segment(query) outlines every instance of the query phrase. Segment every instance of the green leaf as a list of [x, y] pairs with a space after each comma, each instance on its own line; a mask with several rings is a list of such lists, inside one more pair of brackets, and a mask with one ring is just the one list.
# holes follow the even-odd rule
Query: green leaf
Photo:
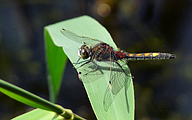
[[[130, 76], [123, 75], [121, 70], [118, 72], [122, 75], [117, 76], [118, 81], [111, 81], [117, 83], [109, 85], [110, 76], [111, 72], [109, 71], [110, 67], [109, 68], [110, 63], [105, 62], [101, 62], [99, 67], [103, 69], [101, 71], [97, 70], [96, 72], [92, 72], [86, 76], [87, 75], [80, 74], [79, 76], [82, 80], [90, 101], [97, 118], [98, 120], [106, 119], [115, 120], [119, 119], [121, 120], [125, 119], [134, 120], [134, 95], [132, 79], [130, 73], [128, 66], [123, 66], [126, 73], [128, 72]], [[72, 40], [71, 37], [64, 35], [59, 30], [63, 28], [67, 30], [71, 31], [79, 35], [87, 36], [107, 43], [115, 49], [117, 48], [110, 35], [104, 27], [100, 25], [97, 21], [92, 18], [87, 16], [80, 17], [68, 20], [51, 25], [47, 26], [46, 28], [52, 39], [54, 44], [59, 47], [62, 47], [65, 53], [69, 59], [72, 63], [76, 63], [78, 59], [77, 50], [81, 47], [82, 43], [77, 40]], [[80, 68], [76, 70], [79, 72], [85, 73], [93, 70], [92, 66], [85, 65], [85, 67]], [[124, 65], [123, 62], [120, 62], [121, 65]], [[77, 65], [76, 68], [80, 65]], [[73, 85], [73, 83], [70, 84]], [[86, 37], [81, 37], [84, 38]]]
[[65, 119], [61, 116], [60, 116], [53, 112], [40, 109], [35, 109], [31, 111], [16, 117], [11, 120], [62, 120]]
[[54, 33], [55, 35], [59, 32], [57, 31], [52, 31], [47, 27], [45, 27], [44, 32], [45, 42], [45, 46], [46, 58], [48, 75], [47, 80], [48, 78], [49, 91], [50, 97], [50, 101], [54, 102], [55, 103], [57, 96], [59, 92], [62, 78], [63, 72], [67, 59], [67, 57], [63, 52], [62, 48], [55, 45], [54, 41], [52, 40], [53, 38], [52, 34]]
[[[54, 112], [41, 109], [36, 109], [32, 110], [26, 113], [16, 117], [11, 120], [65, 120], [64, 117], [63, 117], [59, 115]], [[86, 120], [74, 114], [74, 117], [70, 119], [66, 119], [69, 120]], [[71, 111], [69, 110], [68, 110], [69, 112]]]
[[18, 101], [33, 107], [38, 108], [44, 109], [46, 110], [53, 111], [59, 114], [62, 114], [63, 113], [63, 109], [48, 101], [33, 94], [23, 89], [11, 84], [6, 82], [2, 80], [0, 80], [0, 91], [10, 97]]
[[[71, 110], [62, 108], [62, 107], [48, 101], [29, 92], [23, 89], [11, 84], [0, 79], [0, 92], [1, 92], [14, 99], [18, 101], [28, 105], [36, 108], [40, 108], [44, 110], [51, 111], [58, 115], [63, 116], [65, 118], [84, 119], [79, 116], [74, 114], [73, 114]], [[39, 114], [41, 114], [40, 112]]]

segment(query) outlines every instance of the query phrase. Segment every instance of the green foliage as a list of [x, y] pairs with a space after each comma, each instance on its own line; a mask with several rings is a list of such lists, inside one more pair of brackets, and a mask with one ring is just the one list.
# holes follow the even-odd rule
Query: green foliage
[[[64, 32], [60, 29], [64, 28], [79, 34], [82, 35], [92, 37], [107, 43], [117, 50], [117, 48], [112, 39], [110, 35], [104, 27], [100, 25], [97, 21], [90, 17], [86, 16], [76, 18], [61, 22], [45, 27], [45, 33], [44, 31], [45, 38], [47, 62], [48, 78], [50, 94], [50, 100], [55, 103], [60, 87], [62, 78], [62, 74], [65, 67], [67, 56], [72, 63], [76, 63], [78, 58], [77, 51], [82, 44], [76, 40], [72, 40], [63, 35], [61, 32]], [[119, 81], [110, 81], [115, 83], [109, 85], [110, 75], [111, 73], [109, 69], [113, 70], [114, 69], [109, 67], [109, 63], [105, 62], [101, 62], [100, 70], [95, 71], [85, 76], [83, 74], [79, 75], [82, 80], [90, 101], [97, 118], [97, 119], [102, 120], [121, 120], [125, 119], [134, 120], [134, 95], [132, 79], [128, 66], [120, 62], [126, 73], [129, 73], [130, 76], [126, 75], [120, 70], [118, 71], [120, 76], [115, 76]], [[36, 109], [13, 119], [16, 120], [20, 120], [28, 118], [33, 119], [61, 119], [66, 118], [77, 119], [84, 119], [72, 113], [72, 111], [63, 108], [33, 94], [13, 85], [1, 80], [0, 81], [0, 91], [9, 96], [23, 103], [39, 109]], [[77, 64], [76, 68], [78, 72], [86, 73], [94, 68], [92, 66], [84, 65], [86, 66], [79, 69]], [[73, 85], [73, 83], [70, 84]]]
[[41, 120], [39, 119], [44, 120], [63, 120], [63, 117], [56, 114], [56, 113], [40, 109], [35, 109], [22, 115], [12, 119], [13, 120]]
[[52, 103], [51, 103], [48, 101], [33, 94], [23, 89], [6, 82], [2, 80], [0, 80], [0, 91], [3, 93], [16, 100], [23, 103], [36, 108], [39, 108], [51, 111], [55, 111], [56, 113], [60, 114], [64, 111], [63, 110], [62, 108], [57, 106]]
[[[109, 85], [109, 74], [110, 74], [109, 70], [105, 70], [103, 75], [97, 72], [94, 73], [96, 74], [89, 74], [89, 76], [86, 76], [80, 75], [92, 106], [94, 111], [96, 115], [99, 120], [106, 119], [114, 120], [121, 119], [130, 119], [128, 120], [134, 119], [134, 99], [133, 86], [131, 77], [125, 77], [118, 76], [118, 80], [123, 79], [123, 81], [127, 81], [127, 85], [118, 91], [118, 94], [114, 95], [111, 92]], [[80, 17], [61, 22], [51, 25], [48, 26], [44, 29], [48, 32], [45, 33], [49, 33], [50, 37], [55, 45], [63, 48], [64, 52], [72, 63], [76, 63], [78, 58], [77, 51], [80, 47], [83, 44], [80, 42], [76, 42], [79, 40], [72, 40], [63, 35], [60, 31], [63, 28], [67, 30], [69, 30], [80, 35], [86, 36], [100, 40], [109, 44], [114, 48], [117, 49], [117, 48], [112, 39], [110, 35], [104, 27], [100, 25], [97, 21], [90, 17], [86, 16], [81, 16], [83, 17]], [[63, 65], [64, 60], [59, 62], [57, 61], [52, 61], [51, 64], [53, 64], [57, 66], [59, 65]], [[89, 67], [84, 67], [81, 69], [77, 69], [78, 73], [80, 71], [86, 73], [84, 72], [88, 71]], [[103, 62], [101, 64], [103, 68], [106, 68], [110, 66]], [[50, 54], [49, 58], [54, 58], [54, 56], [50, 56], [55, 54]], [[129, 71], [128, 67], [124, 66], [126, 69], [126, 71]], [[52, 83], [55, 83], [54, 79], [52, 79]], [[79, 65], [75, 66], [77, 68], [78, 66]], [[60, 82], [60, 79], [57, 80]], [[53, 70], [48, 70], [51, 71]], [[72, 82], [71, 85], [73, 84]]]
[[[34, 110], [15, 118], [15, 119], [20, 120], [21, 120], [24, 118], [29, 118], [34, 119], [38, 117], [33, 115], [36, 113], [39, 117], [40, 118], [46, 118], [51, 116], [55, 116], [54, 117], [47, 119], [44, 120], [52, 120], [53, 118], [57, 120], [57, 119], [66, 118], [82, 119], [82, 118], [74, 114], [70, 110], [62, 108], [62, 107], [48, 101], [29, 92], [23, 89], [11, 84], [0, 79], [0, 91], [10, 97], [18, 101], [28, 105], [37, 108], [41, 108], [39, 109]], [[38, 111], [40, 112], [37, 112]]]
[[[47, 77], [49, 86], [49, 89], [50, 101], [55, 102], [58, 94], [59, 92], [60, 87], [63, 73], [66, 62], [67, 61], [67, 57], [64, 53], [61, 47], [60, 47], [53, 42], [56, 42], [52, 39], [55, 37], [57, 37], [57, 33], [58, 35], [59, 31], [54, 31], [50, 30], [50, 27], [45, 27], [44, 32], [45, 41], [45, 45], [46, 51], [45, 49], [46, 55], [47, 69], [48, 73]], [[51, 35], [54, 34], [55, 36]]]

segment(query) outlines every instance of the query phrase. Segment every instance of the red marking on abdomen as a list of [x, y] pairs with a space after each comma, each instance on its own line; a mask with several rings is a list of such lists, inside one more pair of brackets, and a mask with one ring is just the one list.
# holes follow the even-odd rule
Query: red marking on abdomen
[[127, 54], [119, 51], [116, 51], [116, 54], [117, 58], [123, 59]]

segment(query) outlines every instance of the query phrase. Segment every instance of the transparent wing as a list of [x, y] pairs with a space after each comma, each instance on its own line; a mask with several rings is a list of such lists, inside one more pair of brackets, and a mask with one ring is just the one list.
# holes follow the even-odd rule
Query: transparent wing
[[[119, 60], [118, 63], [118, 64], [114, 62], [107, 61], [103, 62], [99, 62], [95, 61], [95, 62], [98, 66], [98, 69], [92, 72], [89, 71], [93, 71], [91, 70], [95, 69], [95, 65], [91, 62], [87, 64], [78, 70], [81, 72], [81, 78], [83, 78], [83, 82], [87, 83], [92, 82], [101, 78], [107, 78], [105, 77], [104, 77], [106, 73], [109, 73], [108, 80], [109, 80], [109, 84], [105, 92], [104, 98], [103, 101], [103, 106], [105, 111], [108, 111], [109, 108], [113, 102], [116, 96], [120, 91], [121, 89], [125, 87], [125, 85], [129, 86], [131, 79], [132, 75], [131, 77], [130, 71], [126, 63]], [[89, 74], [85, 75], [85, 74], [89, 72], [90, 72]]]
[[[97, 64], [98, 68], [97, 70], [93, 71], [96, 67], [95, 64], [94, 64], [91, 62], [89, 62], [89, 63], [85, 65], [80, 68], [79, 69], [77, 65], [78, 72], [82, 73], [81, 74], [80, 76], [81, 78], [82, 80], [83, 78], [83, 82], [87, 83], [92, 82], [101, 78], [104, 77], [107, 72], [109, 72], [110, 68], [108, 60], [107, 62], [99, 62], [95, 60], [93, 61]], [[83, 62], [80, 62], [80, 64], [83, 64]], [[90, 72], [91, 71], [93, 72]]]
[[[79, 72], [81, 72], [81, 74], [80, 76], [85, 83], [94, 81], [102, 78], [105, 79], [107, 78], [109, 82], [109, 84], [105, 92], [103, 103], [104, 110], [107, 111], [113, 102], [116, 96], [120, 91], [123, 88], [127, 85], [129, 86], [130, 82], [132, 75], [131, 77], [130, 71], [126, 63], [120, 60], [116, 61], [118, 62], [106, 61], [101, 61], [99, 62], [95, 60], [94, 62], [97, 64], [98, 68], [97, 70], [93, 71], [94, 70], [96, 66], [91, 62], [87, 64], [80, 68], [77, 67]], [[84, 63], [81, 60], [80, 65]], [[90, 72], [91, 71], [93, 72]], [[86, 74], [88, 75], [85, 75]]]
[[109, 108], [113, 102], [113, 100], [114, 100], [116, 95], [112, 94], [110, 86], [108, 86], [105, 92], [103, 103], [104, 109], [106, 111], [108, 111]]
[[125, 87], [125, 85], [128, 85], [129, 86], [131, 78], [130, 70], [129, 69], [126, 63], [122, 61], [118, 60], [117, 63], [113, 62], [111, 62], [112, 66], [111, 64], [110, 73], [111, 71], [110, 76], [110, 80], [109, 85], [106, 90], [103, 102], [105, 112], [106, 111], [107, 111], [113, 102], [116, 96], [123, 87]]
[[[113, 62], [113, 65], [111, 67], [111, 73], [110, 78], [111, 90], [114, 95], [115, 95], [131, 80], [128, 80], [132, 77], [129, 69], [126, 63], [120, 60], [118, 60], [117, 63]], [[113, 72], [114, 71], [116, 72]]]
[[76, 34], [76, 33], [70, 31], [63, 28], [60, 30], [63, 35], [72, 40], [82, 44], [83, 43], [84, 45], [84, 43], [88, 45], [92, 44], [96, 44], [102, 42], [102, 41], [88, 37]]

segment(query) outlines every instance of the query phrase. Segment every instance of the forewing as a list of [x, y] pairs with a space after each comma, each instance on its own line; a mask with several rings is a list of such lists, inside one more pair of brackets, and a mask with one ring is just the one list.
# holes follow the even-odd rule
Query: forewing
[[60, 30], [62, 34], [71, 40], [75, 41], [82, 44], [83, 43], [84, 44], [91, 45], [96, 44], [101, 42], [101, 41], [96, 39], [84, 36], [76, 34], [76, 33], [70, 31], [63, 28]]
[[[101, 78], [104, 77], [107, 72], [109, 72], [109, 63], [107, 62], [99, 62], [95, 60], [94, 61], [98, 67], [98, 69], [94, 70], [96, 68], [95, 64], [92, 63], [94, 62], [90, 62], [79, 68], [78, 67], [78, 71], [81, 73], [80, 76], [81, 78], [85, 78], [83, 80], [83, 82], [87, 83], [92, 82]], [[90, 72], [91, 71], [93, 72]]]

